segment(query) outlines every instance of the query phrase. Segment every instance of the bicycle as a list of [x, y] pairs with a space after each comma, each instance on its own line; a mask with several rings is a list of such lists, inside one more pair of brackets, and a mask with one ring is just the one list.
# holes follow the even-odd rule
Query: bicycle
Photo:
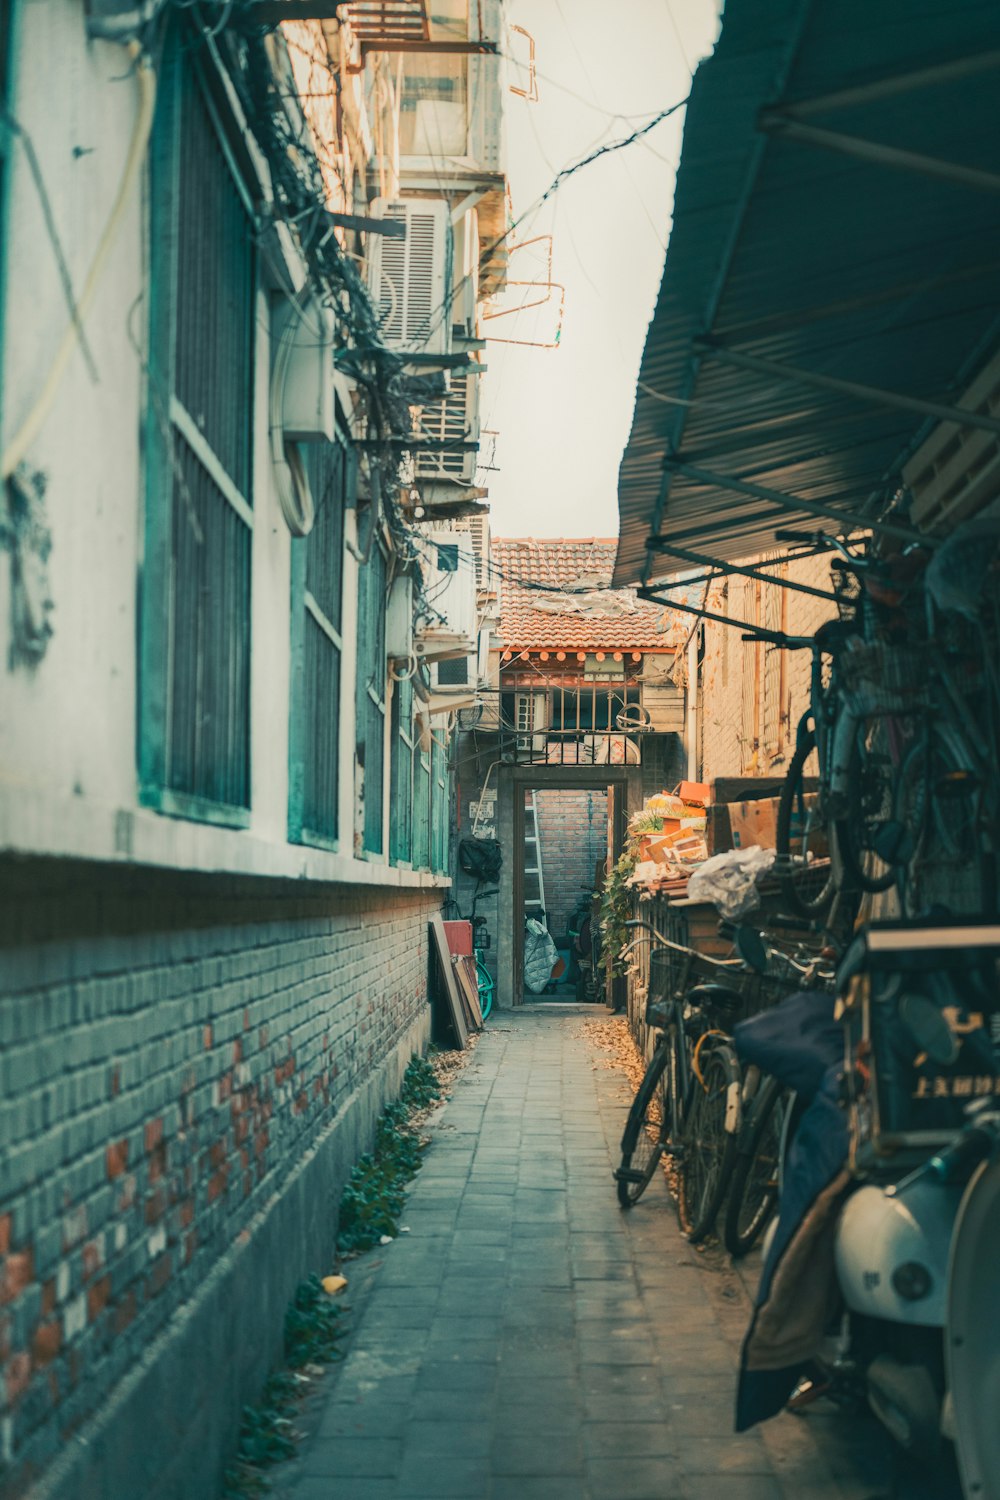
[[[752, 1064], [744, 1070], [736, 1137], [735, 1161], [729, 1186], [723, 1235], [724, 1245], [734, 1258], [742, 1258], [752, 1249], [777, 1206], [784, 1131], [791, 1098], [777, 1081]], [[813, 954], [804, 960], [802, 946], [794, 956], [774, 947], [766, 949], [770, 980], [787, 988], [828, 988], [834, 981], [834, 970], [821, 968], [819, 958]]]
[[[896, 880], [895, 868], [883, 851], [883, 831], [890, 818], [895, 765], [901, 757], [886, 715], [907, 711], [902, 685], [893, 696], [873, 692], [871, 676], [888, 645], [879, 634], [888, 619], [895, 617], [905, 593], [888, 578], [887, 565], [877, 559], [855, 556], [837, 538], [821, 538], [841, 555], [833, 567], [839, 617], [823, 623], [813, 637], [798, 637], [761, 629], [743, 639], [761, 639], [786, 650], [811, 650], [810, 702], [797, 727], [795, 748], [780, 795], [776, 831], [777, 870], [785, 898], [793, 911], [809, 919], [824, 916], [836, 892], [848, 886], [871, 893], [888, 890]], [[807, 767], [815, 765], [816, 792], [807, 789]], [[828, 858], [824, 879], [817, 878]]]
[[[739, 1011], [745, 998], [734, 986], [713, 981], [711, 975], [733, 977], [745, 971], [743, 958], [713, 959], [663, 937], [652, 924], [635, 920], [625, 925], [647, 929], [661, 950], [680, 953], [686, 961], [670, 998], [649, 997], [646, 1021], [659, 1032], [656, 1046], [627, 1118], [621, 1142], [621, 1164], [614, 1172], [619, 1203], [626, 1210], [638, 1202], [665, 1153], [675, 1164], [677, 1207], [682, 1228], [692, 1242], [704, 1238], [714, 1226], [735, 1152], [735, 1137], [726, 1130], [727, 1117], [736, 1106], [740, 1083], [739, 1064], [725, 1034], [716, 1024]], [[709, 977], [688, 989], [688, 978], [697, 966], [704, 965]]]
[[457, 901], [450, 897], [444, 904], [444, 911], [453, 911], [457, 919], [471, 922], [473, 934], [473, 951], [476, 968], [478, 999], [481, 1016], [484, 1023], [492, 1010], [495, 992], [495, 981], [483, 955], [490, 949], [490, 936], [487, 929], [487, 917], [476, 915], [476, 908], [478, 901], [498, 894], [498, 888], [480, 891], [477, 884], [473, 897], [471, 915], [465, 916], [461, 915]]

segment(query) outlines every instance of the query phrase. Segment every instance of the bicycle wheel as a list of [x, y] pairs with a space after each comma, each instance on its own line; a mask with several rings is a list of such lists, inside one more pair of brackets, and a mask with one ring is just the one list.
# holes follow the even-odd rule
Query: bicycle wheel
[[822, 915], [830, 904], [834, 890], [832, 868], [823, 876], [813, 867], [817, 858], [827, 854], [827, 837], [819, 816], [816, 798], [805, 793], [806, 775], [818, 775], [818, 767], [814, 732], [810, 730], [799, 739], [781, 790], [776, 823], [776, 848], [779, 876], [783, 895], [793, 912], [808, 919]]
[[725, 1218], [724, 1239], [726, 1248], [734, 1258], [742, 1258], [752, 1249], [775, 1209], [778, 1199], [778, 1177], [784, 1120], [781, 1088], [774, 1079], [768, 1079], [754, 1102], [753, 1115], [745, 1148], [739, 1151], [734, 1168]]
[[961, 914], [977, 914], [982, 910], [988, 884], [985, 855], [979, 838], [979, 785], [957, 736], [945, 726], [932, 721], [904, 760], [895, 789], [894, 820], [902, 830], [896, 875], [905, 917], [920, 917], [936, 906]]
[[620, 1167], [615, 1173], [618, 1199], [622, 1208], [629, 1208], [637, 1202], [650, 1182], [663, 1152], [666, 1134], [667, 1115], [663, 1084], [664, 1074], [669, 1060], [670, 1048], [667, 1038], [663, 1037], [658, 1044], [637, 1092], [624, 1128], [621, 1146], [622, 1155]]
[[490, 972], [481, 960], [477, 957], [476, 962], [478, 989], [478, 996], [482, 1020], [486, 1020], [492, 1008], [494, 991], [494, 981]]
[[695, 1080], [691, 1105], [684, 1124], [677, 1164], [678, 1212], [682, 1229], [690, 1241], [699, 1242], [711, 1233], [731, 1177], [736, 1153], [735, 1119], [731, 1107], [741, 1088], [739, 1065], [731, 1046], [719, 1042], [703, 1053], [700, 1062], [701, 1081]]
[[887, 891], [896, 879], [896, 868], [876, 852], [879, 835], [891, 820], [894, 788], [894, 771], [885, 719], [879, 717], [860, 720], [851, 746], [847, 777], [847, 815], [836, 823], [837, 848], [845, 874], [850, 883], [869, 893]]

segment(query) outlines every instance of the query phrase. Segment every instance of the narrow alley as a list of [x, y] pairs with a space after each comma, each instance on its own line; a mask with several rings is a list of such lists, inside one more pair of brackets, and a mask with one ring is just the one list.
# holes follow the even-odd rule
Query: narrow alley
[[611, 1172], [630, 1095], [624, 1076], [597, 1041], [593, 1007], [538, 1005], [506, 1013], [487, 1029], [431, 1130], [433, 1141], [402, 1216], [409, 1232], [351, 1269], [353, 1323], [347, 1359], [332, 1375], [320, 1421], [278, 1493], [284, 1500], [772, 1500], [863, 1500], [881, 1487], [887, 1464], [883, 1440], [872, 1419], [818, 1409], [806, 1419], [787, 1417], [739, 1439], [732, 1432], [735, 1370], [749, 1303], [746, 1290], [718, 1251], [696, 1252], [680, 1238], [664, 1180], [659, 1176], [636, 1209], [625, 1215], [617, 1206]]

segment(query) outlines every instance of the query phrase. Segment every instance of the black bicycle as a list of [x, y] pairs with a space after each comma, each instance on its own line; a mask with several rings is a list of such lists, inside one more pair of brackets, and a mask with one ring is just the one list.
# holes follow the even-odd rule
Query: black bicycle
[[658, 1033], [654, 1051], [628, 1116], [621, 1141], [621, 1163], [614, 1173], [620, 1205], [628, 1209], [640, 1200], [664, 1154], [671, 1159], [675, 1180], [673, 1185], [682, 1229], [693, 1242], [704, 1238], [714, 1226], [732, 1168], [736, 1147], [735, 1135], [727, 1129], [727, 1118], [738, 1105], [740, 1068], [724, 1027], [745, 1005], [739, 977], [747, 972], [742, 958], [713, 959], [663, 937], [650, 923], [633, 921], [626, 925], [647, 930], [656, 941], [658, 952], [680, 955], [682, 961], [665, 997], [652, 994], [655, 981], [651, 980], [645, 1020]]

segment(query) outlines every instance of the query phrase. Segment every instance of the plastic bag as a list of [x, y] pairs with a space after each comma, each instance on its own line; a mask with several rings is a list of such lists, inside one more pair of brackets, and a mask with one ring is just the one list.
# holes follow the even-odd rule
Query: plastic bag
[[754, 845], [744, 849], [735, 849], [712, 857], [691, 875], [688, 886], [688, 899], [712, 902], [723, 917], [735, 919], [757, 907], [761, 903], [755, 882], [772, 869], [776, 856], [775, 851]]
[[527, 919], [525, 925], [524, 948], [524, 985], [532, 994], [542, 993], [549, 982], [558, 957], [557, 947], [546, 927], [536, 919]]

